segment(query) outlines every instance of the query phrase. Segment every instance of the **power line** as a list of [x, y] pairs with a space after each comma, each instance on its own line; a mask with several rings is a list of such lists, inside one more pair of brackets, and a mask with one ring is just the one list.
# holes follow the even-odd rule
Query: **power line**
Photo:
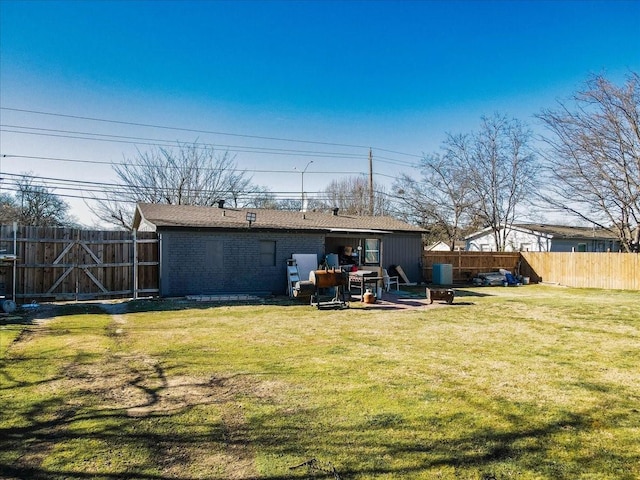
[[[136, 193], [132, 190], [143, 193], [145, 189], [154, 191], [152, 187], [139, 186], [129, 187], [125, 185], [86, 181], [61, 179], [50, 177], [43, 177], [32, 175], [21, 175], [8, 173], [3, 175], [9, 176], [16, 180], [23, 178], [38, 182], [29, 185], [29, 187], [44, 188], [55, 191], [46, 193], [65, 198], [75, 198], [90, 201], [113, 201], [113, 195], [121, 195], [117, 201], [125, 203], [136, 203], [144, 200], [123, 198], [122, 195], [130, 195]], [[231, 195], [238, 200], [252, 201], [261, 197], [270, 198], [275, 201], [298, 200], [298, 191], [259, 192], [247, 191], [233, 192], [226, 190], [221, 191], [205, 190], [200, 190], [194, 191], [183, 191], [184, 195], [202, 196], [213, 195], [220, 196]], [[327, 192], [308, 192], [309, 198], [316, 201], [332, 201], [332, 194]], [[2, 188], [6, 191], [16, 193], [22, 193], [28, 189], [8, 185]], [[111, 197], [101, 197], [75, 194], [76, 192], [111, 195]], [[175, 188], [165, 188], [161, 191], [166, 194], [179, 190]], [[376, 190], [375, 194], [389, 196], [388, 192]], [[344, 196], [359, 198], [359, 193], [348, 194]], [[64, 193], [54, 192], [57, 190], [73, 193]]]
[[[40, 160], [90, 164], [116, 166], [138, 166], [142, 167], [147, 165], [139, 163], [102, 161], [98, 160], [90, 160], [72, 159], [56, 157], [37, 156], [13, 154], [0, 154], [0, 158], [18, 158]], [[266, 173], [291, 174], [299, 174], [299, 172], [294, 170], [249, 169], [244, 169], [236, 168], [234, 169], [227, 169], [224, 171], [231, 172]], [[315, 170], [306, 173], [315, 174], [357, 175], [361, 175], [365, 172], [357, 171], [319, 171]], [[211, 167], [202, 167], [203, 170], [216, 170]], [[163, 168], [180, 168], [176, 166], [163, 166]]]
[[[0, 107], [0, 110], [4, 110], [38, 115], [59, 117], [114, 124], [179, 131], [189, 132], [203, 134], [210, 134], [228, 136], [239, 138], [255, 139], [286, 142], [349, 148], [367, 149], [372, 148], [378, 152], [382, 152], [419, 159], [423, 158], [423, 155], [414, 154], [380, 147], [375, 147], [362, 145], [333, 142], [326, 142], [296, 139], [253, 135], [206, 130], [202, 130], [153, 124], [121, 121], [115, 120], [84, 116], [71, 115], [51, 112], [5, 107]], [[408, 162], [405, 165], [402, 160], [380, 156], [376, 156], [376, 159], [381, 159], [411, 167], [416, 167], [415, 164]], [[342, 155], [359, 155], [342, 152]], [[300, 156], [306, 151], [298, 151]]]
[[[20, 125], [2, 124], [0, 128], [0, 132], [85, 140], [148, 145], [158, 147], [174, 147], [181, 142], [163, 139], [98, 133], [94, 132], [45, 128]], [[105, 119], [7, 107], [0, 107], [1, 110], [106, 123], [159, 129], [232, 136], [233, 137], [297, 143], [347, 148], [372, 149], [362, 145], [302, 140], [211, 131]], [[238, 145], [217, 145], [200, 142], [184, 142], [185, 145], [193, 145], [199, 148], [225, 148], [237, 153], [253, 153], [273, 155], [290, 155], [345, 159], [365, 159], [364, 154], [345, 152], [306, 150], [284, 148], [258, 147]], [[115, 162], [81, 159], [73, 159], [54, 157], [3, 154], [0, 158], [27, 158], [39, 160], [118, 166], [137, 166], [130, 162]], [[101, 191], [98, 187], [113, 189], [126, 187], [121, 185], [96, 182], [77, 182], [84, 187], [74, 190], [104, 193], [111, 193], [105, 190]], [[418, 163], [386, 156], [376, 155], [374, 159], [378, 162], [413, 168], [421, 168]], [[289, 170], [247, 169], [234, 168], [226, 171], [233, 172], [286, 174], [297, 173]], [[71, 189], [74, 181], [70, 180], [41, 177], [61, 188]], [[361, 171], [346, 171], [338, 172], [333, 171], [312, 171], [308, 174], [349, 175], [366, 175]], [[379, 151], [416, 158], [422, 158], [422, 156], [388, 149], [375, 148]], [[374, 176], [398, 180], [398, 176], [378, 173]], [[294, 192], [283, 192], [288, 195]], [[92, 190], [87, 187], [93, 185]]]
[[[114, 183], [100, 182], [51, 177], [28, 174], [17, 174], [5, 172], [0, 172], [0, 174], [10, 178], [6, 179], [16, 182], [22, 179], [41, 182], [37, 186], [45, 186], [51, 188], [58, 188], [68, 190], [110, 192], [110, 188], [121, 189], [120, 191], [129, 193], [133, 190], [139, 191], [150, 190], [162, 190], [163, 192], [175, 190], [180, 190], [176, 187], [162, 187], [142, 185], [130, 185]], [[256, 192], [251, 191], [245, 192], [239, 192], [255, 195], [272, 194], [297, 195], [299, 191], [287, 191], [268, 191], [264, 192], [260, 191]], [[212, 190], [198, 190], [204, 193], [210, 193], [215, 192]], [[232, 193], [229, 191], [222, 191], [222, 193]], [[318, 193], [324, 195], [323, 191]], [[312, 191], [308, 193], [314, 194]]]
[[104, 123], [143, 127], [187, 132], [205, 134], [209, 134], [234, 137], [286, 142], [330, 146], [334, 146], [350, 148], [359, 148], [363, 149], [374, 148], [377, 150], [418, 158], [422, 156], [382, 148], [352, 144], [304, 140], [287, 138], [241, 134], [217, 131], [194, 129], [179, 127], [166, 126], [162, 125], [123, 121], [84, 116], [73, 115], [57, 113], [7, 107], [0, 107], [3, 110], [47, 116], [51, 116]]
[[[116, 135], [39, 128], [7, 125], [0, 125], [0, 132], [39, 136], [115, 143], [173, 148], [180, 142], [162, 139], [152, 139], [140, 137], [131, 137]], [[338, 152], [316, 152], [312, 151], [243, 146], [210, 144], [195, 142], [181, 142], [187, 145], [194, 145], [198, 148], [219, 148], [236, 153], [245, 153], [303, 157], [346, 159], [362, 159], [366, 158], [364, 154], [357, 154]], [[380, 162], [412, 168], [419, 168], [419, 164], [412, 162], [376, 155], [375, 159]], [[10, 128], [17, 128], [26, 129], [32, 131], [14, 130]]]
[[[146, 145], [152, 145], [174, 147], [182, 142], [172, 140], [97, 133], [68, 130], [53, 129], [20, 125], [0, 124], [1, 130], [5, 132], [46, 136], [57, 136], [65, 138], [114, 141], [127, 140], [121, 143], [136, 143], [147, 142]], [[184, 142], [185, 144], [199, 148], [219, 148], [234, 152], [249, 153], [264, 153], [271, 154], [327, 157], [350, 158], [357, 158], [362, 157], [362, 154], [353, 153], [287, 149], [277, 148], [244, 146], [224, 144], [214, 144], [199, 142]], [[21, 130], [7, 130], [9, 129], [23, 129]]]

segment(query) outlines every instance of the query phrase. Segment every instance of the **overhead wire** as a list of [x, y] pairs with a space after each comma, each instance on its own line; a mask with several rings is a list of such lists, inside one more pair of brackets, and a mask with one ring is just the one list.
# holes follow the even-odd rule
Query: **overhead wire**
[[[172, 148], [181, 143], [202, 148], [224, 149], [236, 153], [240, 153], [327, 158], [346, 160], [365, 159], [365, 153], [342, 152], [319, 150], [282, 148], [197, 142], [183, 142], [163, 139], [99, 133], [83, 131], [56, 129], [10, 124], [1, 124], [0, 132], [74, 139]], [[205, 134], [209, 134], [259, 140], [285, 142], [334, 147], [366, 149], [367, 154], [372, 147], [361, 145], [242, 134], [131, 122], [7, 107], [0, 107], [1, 110], [113, 124]], [[97, 182], [31, 176], [32, 179], [41, 179], [43, 187], [73, 192], [108, 194], [118, 193], [128, 186], [113, 183]], [[18, 158], [62, 162], [117, 166], [118, 165], [143, 166], [126, 161], [120, 162], [13, 154], [0, 154], [0, 158]], [[376, 155], [377, 162], [412, 168], [420, 168], [419, 164], [413, 161], [404, 160], [384, 155]], [[235, 168], [228, 171], [255, 173], [296, 174], [300, 171], [261, 169], [245, 169]], [[361, 171], [321, 171], [313, 170], [306, 174], [367, 175]], [[376, 147], [376, 151], [414, 158], [421, 158], [423, 156]], [[285, 195], [292, 200], [299, 199], [299, 192], [274, 192], [268, 191], [261, 194], [276, 196]], [[399, 180], [396, 176], [374, 171], [373, 176]], [[87, 198], [82, 195], [60, 194], [69, 198]], [[307, 194], [316, 199], [321, 198], [322, 192]], [[4, 173], [0, 171], [0, 175], [19, 177], [24, 175]], [[2, 189], [9, 191], [6, 185]]]
[[[142, 142], [146, 145], [152, 145], [174, 147], [178, 144], [182, 143], [199, 148], [217, 148], [229, 151], [243, 153], [261, 153], [285, 155], [309, 156], [347, 158], [360, 158], [364, 154], [337, 152], [329, 152], [275, 148], [243, 146], [224, 144], [197, 142], [181, 142], [173, 140], [151, 138], [77, 131], [24, 126], [22, 125], [0, 124], [0, 130], [5, 132], [46, 136], [56, 136], [64, 138], [68, 138], [90, 140], [101, 140], [112, 141], [120, 143], [129, 143], [138, 144]], [[8, 130], [10, 129], [23, 129], [21, 130]]]
[[[48, 190], [61, 190], [65, 192], [77, 192], [110, 195], [126, 195], [131, 194], [135, 191], [142, 192], [148, 191], [152, 193], [158, 189], [154, 187], [141, 185], [133, 187], [125, 185], [102, 182], [62, 179], [51, 177], [43, 177], [34, 175], [3, 173], [2, 175], [9, 176], [15, 183], [21, 179], [28, 179], [32, 181], [28, 186], [44, 188]], [[239, 200], [254, 200], [261, 197], [270, 198], [277, 200], [299, 200], [300, 191], [269, 191], [265, 192], [243, 191], [233, 193], [234, 197]], [[53, 193], [57, 196], [69, 198], [81, 198], [87, 200], [113, 200], [113, 197], [99, 197], [56, 192], [47, 192]], [[327, 201], [333, 196], [326, 192], [304, 192], [310, 200]], [[200, 190], [195, 191], [183, 190], [184, 195], [232, 194], [230, 191]], [[5, 185], [2, 190], [17, 193], [24, 191], [17, 186]], [[159, 188], [164, 193], [177, 191], [177, 188]], [[388, 192], [376, 190], [378, 195], [388, 195]], [[126, 203], [135, 203], [135, 200], [120, 199]], [[346, 197], [354, 197], [358, 195], [346, 193]]]
[[[128, 162], [117, 162], [94, 160], [68, 159], [67, 158], [40, 156], [26, 155], [22, 155], [7, 153], [9, 154], [0, 154], [0, 158], [18, 158], [40, 160], [90, 164], [116, 166], [146, 166], [145, 164]], [[295, 170], [254, 169], [230, 168], [225, 171], [234, 172], [263, 173], [294, 174], [300, 174], [300, 172]], [[307, 174], [332, 174], [355, 175], [362, 175], [366, 172], [358, 171], [323, 171], [314, 170], [305, 172]], [[213, 168], [203, 167], [202, 170], [216, 170]], [[177, 166], [168, 166], [165, 168], [181, 168]]]
[[[319, 145], [353, 148], [374, 148], [370, 145], [366, 146], [362, 145], [331, 142], [326, 142], [286, 138], [233, 133], [208, 130], [186, 128], [136, 122], [123, 121], [84, 116], [57, 113], [7, 107], [0, 107], [0, 110], [2, 110], [48, 116], [106, 123], [169, 130], [189, 132], [193, 133], [208, 134], [264, 140]], [[376, 150], [417, 158], [422, 158], [422, 156], [393, 150], [376, 147]]]
[[[241, 138], [315, 145], [348, 148], [368, 149], [372, 148], [379, 152], [383, 152], [413, 158], [420, 159], [424, 156], [386, 148], [363, 145], [334, 142], [328, 142], [267, 136], [251, 135], [200, 129], [195, 129], [173, 126], [125, 121], [93, 117], [58, 113], [8, 107], [0, 107], [0, 110], [11, 111], [36, 115], [49, 116], [104, 123], [187, 132], [202, 134], [209, 134]], [[276, 153], [305, 156], [314, 155], [327, 155], [327, 152], [323, 152], [294, 149], [271, 149]], [[416, 163], [377, 154], [376, 159], [385, 162], [415, 168]], [[229, 145], [229, 149], [243, 149], [242, 152], [267, 151], [269, 147], [254, 147]], [[77, 132], [69, 131], [69, 133], [78, 133], [84, 135], [91, 135], [91, 138], [79, 137], [79, 139], [91, 140], [95, 136], [104, 135], [84, 132]], [[359, 158], [363, 154], [343, 152], [331, 153], [340, 156], [352, 156]], [[35, 129], [43, 132], [49, 130], [53, 136], [53, 129]], [[11, 131], [6, 132], [29, 134], [27, 132]], [[143, 139], [148, 145], [150, 139]], [[174, 142], [166, 140], [160, 140], [166, 142]], [[221, 145], [224, 149], [227, 145]], [[13, 126], [19, 129], [20, 126]]]
[[[173, 148], [178, 144], [193, 145], [199, 148], [216, 148], [235, 153], [246, 153], [285, 156], [344, 159], [350, 160], [367, 158], [367, 154], [363, 154], [335, 152], [317, 152], [300, 150], [282, 149], [263, 147], [237, 146], [231, 145], [196, 142], [184, 142], [161, 139], [151, 139], [140, 137], [131, 137], [119, 135], [80, 132], [9, 125], [0, 125], [0, 132], [49, 137], [116, 143], [134, 145], [140, 145]], [[420, 164], [384, 156], [375, 156], [377, 161], [384, 163], [412, 168], [418, 168]], [[31, 131], [18, 130], [14, 128], [26, 129]]]

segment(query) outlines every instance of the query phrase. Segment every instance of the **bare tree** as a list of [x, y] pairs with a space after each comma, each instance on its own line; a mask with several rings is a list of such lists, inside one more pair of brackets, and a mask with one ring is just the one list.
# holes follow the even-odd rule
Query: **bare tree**
[[464, 167], [457, 158], [434, 154], [423, 158], [420, 165], [421, 179], [415, 179], [413, 175], [404, 174], [393, 184], [400, 204], [399, 210], [403, 219], [419, 225], [434, 233], [432, 240], [445, 240], [453, 251], [457, 240], [461, 239], [465, 226], [472, 224], [474, 202]]
[[519, 208], [525, 205], [530, 199], [537, 172], [535, 156], [531, 147], [531, 132], [518, 120], [496, 114], [491, 117], [482, 117], [479, 131], [467, 134], [449, 135], [444, 145], [446, 159], [457, 165], [458, 171], [464, 178], [464, 184], [469, 190], [470, 196], [465, 198], [473, 202], [476, 215], [483, 220], [484, 224], [492, 229], [496, 245], [499, 251], [504, 251], [509, 230], [519, 214]]
[[[334, 180], [325, 188], [323, 201], [317, 206], [321, 208], [339, 208], [342, 213], [356, 215], [369, 215], [371, 200], [369, 182], [365, 177], [353, 176], [338, 180]], [[384, 186], [374, 184], [374, 198], [373, 211], [374, 215], [382, 215], [388, 213], [387, 203], [387, 193]]]
[[640, 77], [637, 73], [631, 73], [623, 86], [616, 86], [602, 76], [594, 76], [587, 81], [583, 90], [576, 93], [569, 103], [561, 102], [556, 110], [546, 109], [539, 116], [553, 136], [544, 139], [548, 146], [545, 168], [549, 193], [543, 197], [551, 205], [578, 218], [615, 233], [625, 251], [638, 251], [640, 239]]
[[13, 196], [9, 194], [2, 193], [0, 196], [0, 225], [13, 223], [13, 221], [17, 221], [20, 215], [19, 209]]
[[267, 190], [253, 184], [246, 171], [238, 170], [235, 160], [227, 152], [219, 154], [211, 147], [197, 143], [189, 144], [179, 143], [175, 149], [163, 148], [159, 147], [145, 152], [139, 151], [135, 157], [113, 167], [121, 183], [120, 187], [108, 194], [106, 199], [96, 199], [91, 209], [102, 221], [130, 230], [134, 209], [137, 202], [189, 205], [214, 206], [219, 200], [229, 200], [235, 208], [250, 205], [256, 194], [263, 194]]
[[278, 209], [279, 202], [274, 194], [266, 187], [253, 187], [252, 190], [251, 195], [243, 201], [243, 207], [247, 208], [274, 209]]
[[44, 186], [35, 184], [31, 174], [25, 174], [15, 182], [15, 195], [3, 194], [0, 198], [0, 223], [9, 223], [15, 221], [24, 225], [49, 227], [54, 226], [75, 226], [75, 220], [68, 215], [69, 207], [67, 203]]

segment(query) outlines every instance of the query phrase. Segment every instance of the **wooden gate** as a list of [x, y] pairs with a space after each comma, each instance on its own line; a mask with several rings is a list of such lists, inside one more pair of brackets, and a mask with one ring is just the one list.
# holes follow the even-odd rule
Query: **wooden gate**
[[45, 298], [60, 300], [75, 300], [117, 297], [136, 297], [140, 295], [154, 295], [158, 293], [158, 242], [155, 233], [144, 233], [113, 231], [93, 231], [74, 229], [19, 227], [12, 246], [7, 248], [11, 241], [7, 234], [8, 227], [3, 227], [1, 240], [3, 250], [15, 250], [17, 257], [14, 272], [0, 271], [0, 281], [4, 278], [5, 292], [8, 285], [15, 289], [15, 298], [22, 302]]

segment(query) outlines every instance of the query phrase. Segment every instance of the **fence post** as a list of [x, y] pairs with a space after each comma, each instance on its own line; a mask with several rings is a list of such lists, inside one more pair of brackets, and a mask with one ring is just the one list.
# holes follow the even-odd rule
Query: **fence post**
[[134, 300], [138, 298], [138, 259], [137, 236], [137, 230], [133, 228], [132, 232], [133, 250], [133, 298]]
[[12, 279], [12, 300], [15, 304], [16, 300], [17, 268], [17, 263], [18, 259], [17, 254], [17, 234], [18, 224], [15, 220], [13, 223], [13, 253], [16, 257], [13, 262], [12, 271], [13, 278]]

